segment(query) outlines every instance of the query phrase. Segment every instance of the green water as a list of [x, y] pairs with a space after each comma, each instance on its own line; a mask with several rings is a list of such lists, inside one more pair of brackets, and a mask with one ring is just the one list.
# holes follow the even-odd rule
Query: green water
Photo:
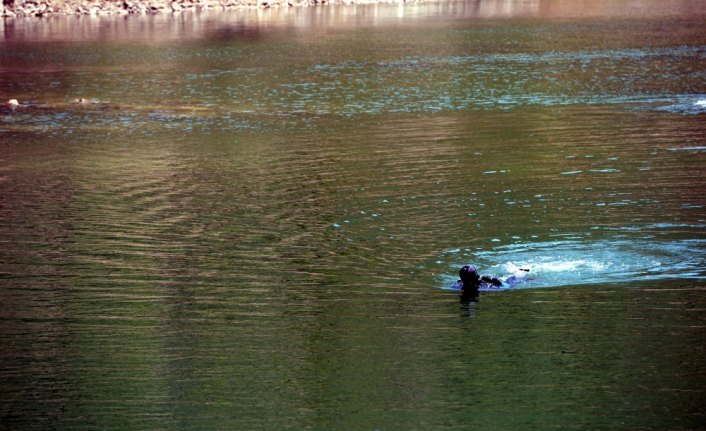
[[[699, 1], [640, 1], [627, 4], [568, 2], [481, 2], [314, 8], [148, 17], [56, 18], [0, 22], [0, 101], [18, 99], [20, 107], [0, 106], [0, 429], [228, 430], [239, 429], [381, 430], [436, 429], [463, 430], [646, 430], [705, 429], [706, 375], [706, 192], [706, 35]], [[509, 291], [485, 292], [477, 304], [461, 304], [450, 287], [462, 263], [475, 263], [483, 272], [504, 276], [509, 262], [532, 268], [533, 279]]]

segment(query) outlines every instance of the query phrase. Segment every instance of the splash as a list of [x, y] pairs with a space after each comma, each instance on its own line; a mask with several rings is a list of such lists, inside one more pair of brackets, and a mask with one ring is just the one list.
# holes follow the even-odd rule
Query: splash
[[516, 244], [498, 247], [490, 250], [474, 251], [467, 249], [457, 249], [444, 253], [435, 263], [448, 265], [448, 272], [440, 276], [440, 283], [445, 285], [455, 282], [457, 268], [468, 262], [476, 264], [482, 273], [494, 276], [505, 277], [516, 275], [518, 268], [528, 269], [527, 276], [515, 288], [553, 287], [605, 283], [638, 285], [642, 282], [654, 280], [679, 279], [706, 280], [706, 240], [691, 239], [659, 242], [642, 240], [556, 241]]
[[680, 95], [668, 105], [659, 106], [656, 110], [673, 113], [692, 115], [706, 113], [706, 98], [702, 95]]

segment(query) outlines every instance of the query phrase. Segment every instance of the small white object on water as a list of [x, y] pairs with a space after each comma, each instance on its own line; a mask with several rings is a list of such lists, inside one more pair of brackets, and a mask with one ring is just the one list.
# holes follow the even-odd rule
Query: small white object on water
[[8, 100], [7, 104], [12, 107], [16, 107], [20, 106], [20, 104], [17, 99], [12, 99]]
[[706, 106], [706, 99], [700, 99], [695, 102], [694, 105], [699, 106]]
[[525, 268], [519, 267], [514, 264], [510, 262], [509, 261], [506, 265], [506, 269], [514, 276], [517, 278], [523, 278], [528, 275], [531, 269], [526, 267]]

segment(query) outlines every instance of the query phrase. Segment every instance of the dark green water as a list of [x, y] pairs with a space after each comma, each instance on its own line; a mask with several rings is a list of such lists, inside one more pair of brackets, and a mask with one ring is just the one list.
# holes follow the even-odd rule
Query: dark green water
[[[678, 430], [706, 429], [706, 173], [706, 15], [699, 1], [592, 3], [577, 2], [432, 3], [148, 17], [0, 21], [0, 99], [19, 99], [20, 107], [0, 106], [0, 429], [230, 430], [239, 429], [384, 430]], [[462, 263], [475, 263], [484, 272], [502, 275], [508, 263], [531, 266], [535, 279], [510, 291], [484, 293], [478, 304], [463, 306], [448, 289]]]

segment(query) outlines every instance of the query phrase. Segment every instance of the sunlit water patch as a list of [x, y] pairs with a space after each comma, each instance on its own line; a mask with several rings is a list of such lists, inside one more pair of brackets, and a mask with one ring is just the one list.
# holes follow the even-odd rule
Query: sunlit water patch
[[577, 239], [506, 245], [487, 250], [457, 249], [444, 251], [435, 262], [449, 269], [437, 277], [441, 288], [448, 289], [456, 281], [458, 269], [464, 264], [471, 263], [476, 265], [481, 273], [493, 276], [505, 277], [512, 275], [521, 267], [530, 271], [515, 288], [541, 288], [606, 283], [639, 286], [640, 282], [674, 279], [706, 280], [706, 240], [692, 239], [663, 241], [657, 240], [612, 240], [592, 241]]
[[[98, 68], [90, 79], [97, 81], [87, 88], [80, 84], [88, 77], [56, 74], [25, 83], [26, 89], [11, 92], [24, 105], [31, 98], [34, 105], [12, 110], [0, 105], [0, 115], [5, 122], [18, 120], [51, 123], [52, 127], [71, 126], [79, 117], [81, 124], [92, 124], [106, 118], [128, 126], [139, 120], [188, 131], [202, 123], [215, 127], [231, 127], [232, 118], [262, 115], [284, 117], [376, 115], [386, 113], [433, 113], [454, 111], [509, 110], [531, 107], [555, 107], [571, 105], [607, 105], [684, 114], [706, 113], [706, 101], [701, 84], [706, 76], [699, 66], [706, 58], [706, 46], [675, 45], [667, 47], [620, 48], [586, 50], [564, 49], [538, 50], [528, 45], [518, 52], [488, 52], [477, 47], [469, 47], [466, 54], [404, 52], [391, 59], [357, 58], [340, 61], [297, 63], [298, 57], [282, 62], [288, 66], [261, 64], [213, 64], [203, 70], [177, 69], [166, 73], [155, 71], [134, 76], [125, 73], [101, 74]], [[251, 52], [248, 46], [217, 46], [207, 51], [216, 57], [239, 58]], [[184, 49], [171, 52], [177, 64], [202, 61], [203, 49]], [[91, 103], [87, 106], [67, 106], [65, 102], [77, 96], [100, 97], [102, 103]], [[143, 96], [146, 88], [159, 93], [153, 100], [166, 101], [164, 105], [142, 105], [135, 102]], [[27, 62], [27, 50], [17, 49], [3, 53], [5, 61]], [[45, 94], [43, 88], [69, 86], [67, 93]], [[527, 36], [541, 37], [540, 28], [527, 30]], [[274, 67], [273, 76], [263, 80], [263, 72]], [[59, 107], [52, 105], [51, 97], [63, 100]], [[114, 49], [112, 56], [125, 55], [125, 50]], [[253, 119], [237, 122], [251, 128]], [[110, 91], [92, 89], [108, 86]], [[174, 86], [165, 86], [163, 82], [174, 82]]]
[[[306, 84], [306, 101], [301, 94], [292, 102], [281, 100], [285, 108], [303, 107], [314, 101], [317, 106], [337, 106], [328, 87], [333, 81], [345, 103], [339, 112], [348, 114], [390, 112], [434, 112], [450, 110], [509, 109], [526, 106], [552, 106], [609, 104], [636, 107], [650, 107], [658, 106], [659, 110], [684, 113], [701, 113], [706, 107], [704, 97], [681, 94], [673, 83], [675, 77], [685, 75], [683, 68], [692, 61], [702, 61], [706, 55], [703, 47], [676, 46], [667, 48], [629, 49], [617, 49], [589, 51], [550, 51], [544, 52], [484, 53], [458, 56], [412, 57], [390, 62], [348, 62], [336, 64], [322, 64], [311, 67], [306, 74], [326, 78], [322, 84], [311, 82]], [[648, 80], [659, 81], [659, 91], [643, 86]], [[366, 92], [367, 103], [361, 103], [356, 93]], [[356, 104], [345, 102], [357, 98]], [[367, 89], [378, 88], [374, 93]]]

